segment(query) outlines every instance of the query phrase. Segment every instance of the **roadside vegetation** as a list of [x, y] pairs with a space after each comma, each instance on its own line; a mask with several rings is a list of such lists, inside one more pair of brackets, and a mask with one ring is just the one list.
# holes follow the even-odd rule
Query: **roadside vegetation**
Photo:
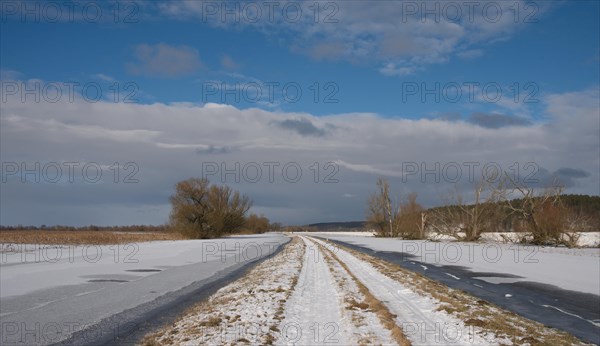
[[181, 235], [171, 232], [164, 226], [132, 226], [110, 227], [91, 226], [79, 227], [62, 226], [42, 227], [26, 226], [6, 227], [0, 227], [0, 243], [33, 244], [54, 244], [75, 245], [92, 244], [96, 245], [107, 244], [117, 244], [139, 242], [184, 239]]
[[419, 204], [415, 193], [410, 193], [403, 199], [393, 199], [391, 189], [387, 180], [381, 178], [376, 181], [377, 191], [370, 196], [367, 205], [366, 226], [382, 237], [399, 237], [405, 239], [425, 239], [432, 234], [446, 236], [463, 241], [478, 241], [484, 232], [519, 232], [523, 234], [519, 242], [538, 245], [564, 245], [568, 247], [576, 247], [582, 232], [600, 231], [600, 196], [562, 195], [563, 187], [557, 183], [542, 189], [515, 182], [507, 175], [493, 183], [483, 180], [475, 183], [466, 198], [460, 190], [456, 189], [441, 197], [444, 206], [426, 209]]
[[56, 231], [34, 230], [29, 230], [25, 231], [0, 231], [0, 243], [33, 244], [44, 244], [77, 245], [92, 244], [96, 245], [111, 244], [117, 244], [139, 242], [169, 240], [179, 240], [184, 238], [179, 235], [172, 233], [122, 233], [110, 231]]

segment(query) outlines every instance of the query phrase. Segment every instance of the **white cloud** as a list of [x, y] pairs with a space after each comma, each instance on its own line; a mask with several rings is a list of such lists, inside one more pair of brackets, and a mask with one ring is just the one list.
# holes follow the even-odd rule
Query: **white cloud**
[[413, 74], [416, 70], [415, 66], [411, 67], [403, 66], [400, 67], [393, 63], [388, 63], [383, 67], [378, 70], [384, 75], [389, 76], [403, 76]]
[[195, 72], [202, 67], [198, 50], [187, 46], [173, 46], [162, 43], [153, 45], [145, 44], [140, 44], [134, 47], [134, 53], [137, 61], [127, 64], [128, 69], [130, 73], [138, 75], [145, 75], [163, 77], [178, 77], [187, 75]]
[[[319, 117], [304, 113], [288, 113], [255, 109], [241, 110], [231, 106], [215, 104], [117, 104], [106, 101], [87, 103], [80, 98], [69, 104], [66, 99], [56, 103], [22, 103], [17, 96], [4, 103], [0, 124], [0, 149], [3, 161], [28, 162], [97, 162], [105, 167], [116, 163], [135, 162], [139, 167], [138, 184], [113, 184], [113, 171], [104, 171], [104, 184], [35, 184], [5, 183], [1, 197], [3, 223], [50, 223], [43, 219], [28, 219], [20, 210], [29, 209], [28, 217], [52, 203], [55, 214], [74, 222], [91, 223], [72, 213], [74, 208], [125, 205], [123, 211], [156, 206], [164, 209], [176, 181], [202, 174], [203, 163], [214, 162], [230, 170], [239, 162], [241, 168], [255, 163], [263, 167], [261, 181], [254, 183], [242, 179], [237, 185], [229, 175], [224, 181], [254, 198], [257, 210], [268, 211], [271, 218], [289, 223], [319, 221], [320, 217], [343, 220], [358, 219], [364, 212], [364, 202], [377, 176], [387, 176], [398, 191], [418, 191], [420, 201], [427, 206], [440, 203], [439, 196], [450, 184], [424, 182], [403, 170], [403, 163], [424, 163], [429, 170], [437, 164], [475, 162], [481, 163], [496, 162], [507, 170], [517, 161], [521, 166], [530, 161], [550, 172], [568, 169], [586, 173], [577, 178], [567, 192], [599, 194], [599, 150], [598, 88], [576, 92], [550, 95], [544, 99], [546, 121], [525, 126], [486, 128], [460, 121], [390, 118], [365, 113], [339, 114]], [[316, 129], [331, 129], [318, 136], [301, 135], [273, 125], [285, 121], [294, 123], [303, 118]], [[303, 169], [300, 181], [293, 183], [285, 180], [281, 172], [285, 163], [296, 163]], [[278, 163], [273, 183], [268, 181], [269, 172], [264, 163]], [[219, 184], [222, 176], [218, 174], [210, 178]], [[138, 213], [131, 220], [139, 221], [145, 215]], [[325, 183], [326, 177], [334, 178], [339, 182]], [[351, 193], [355, 198], [338, 198]], [[154, 222], [156, 215], [152, 215], [147, 222]]]
[[109, 82], [113, 82], [116, 80], [112, 77], [101, 73], [99, 73], [92, 76], [95, 78], [104, 81]]
[[[401, 76], [414, 73], [432, 64], [444, 63], [455, 55], [461, 58], [474, 58], [482, 55], [485, 45], [509, 39], [515, 32], [537, 20], [554, 5], [548, 2], [530, 3], [524, 0], [505, 2], [491, 0], [472, 2], [416, 1], [309, 1], [303, 2], [280, 0], [265, 5], [255, 1], [251, 7], [242, 2], [217, 3], [209, 1], [165, 1], [158, 6], [162, 15], [180, 19], [200, 18], [204, 23], [223, 28], [235, 27], [252, 28], [262, 31], [271, 38], [279, 34], [286, 35], [286, 40], [293, 51], [318, 59], [366, 62], [378, 66], [381, 73], [390, 76]], [[301, 5], [301, 15], [290, 15], [290, 8], [295, 9]], [[258, 5], [261, 9], [259, 15], [250, 10]], [[515, 10], [519, 16], [515, 21]]]

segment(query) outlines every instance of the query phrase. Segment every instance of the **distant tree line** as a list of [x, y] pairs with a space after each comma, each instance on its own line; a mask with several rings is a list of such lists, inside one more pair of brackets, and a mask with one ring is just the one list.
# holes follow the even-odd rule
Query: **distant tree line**
[[29, 225], [0, 226], [0, 231], [29, 231], [27, 230], [36, 231], [101, 231], [116, 232], [149, 232], [153, 233], [158, 232], [165, 232], [169, 231], [169, 225], [140, 225], [118, 226], [99, 226], [95, 225], [83, 226], [74, 226], [56, 225], [48, 226], [43, 224], [39, 226]]
[[312, 226], [302, 226], [292, 225], [290, 226], [286, 226], [281, 229], [284, 232], [294, 233], [295, 232], [317, 232], [320, 230], [316, 227]]
[[473, 186], [471, 203], [466, 204], [459, 190], [451, 192], [443, 198], [445, 206], [427, 209], [418, 204], [416, 193], [408, 194], [404, 200], [393, 200], [389, 184], [385, 179], [378, 179], [376, 192], [371, 195], [367, 204], [367, 227], [375, 230], [380, 237], [400, 237], [406, 239], [424, 239], [430, 233], [448, 235], [460, 240], [469, 241], [478, 240], [484, 232], [522, 232], [527, 235], [521, 241], [535, 244], [576, 246], [581, 232], [600, 231], [600, 197], [583, 195], [562, 195], [563, 187], [557, 183], [540, 191], [514, 181], [507, 175], [496, 182], [480, 181]]

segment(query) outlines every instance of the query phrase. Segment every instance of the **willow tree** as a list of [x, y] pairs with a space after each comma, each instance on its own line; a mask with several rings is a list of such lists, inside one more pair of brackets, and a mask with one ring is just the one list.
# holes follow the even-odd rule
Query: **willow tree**
[[252, 203], [250, 199], [227, 186], [221, 186], [211, 185], [207, 179], [191, 178], [177, 183], [175, 193], [170, 199], [172, 206], [170, 218], [171, 225], [174, 230], [189, 238], [202, 239], [218, 237], [224, 234], [237, 231], [245, 223], [245, 215], [250, 208]]

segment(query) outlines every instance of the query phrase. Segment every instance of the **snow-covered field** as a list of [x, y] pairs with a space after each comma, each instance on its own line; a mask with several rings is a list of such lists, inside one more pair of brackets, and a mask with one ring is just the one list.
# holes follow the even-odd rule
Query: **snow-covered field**
[[2, 244], [0, 256], [0, 319], [2, 323], [2, 345], [18, 344], [23, 345], [48, 344], [65, 339], [75, 331], [94, 325], [103, 319], [189, 287], [193, 284], [210, 280], [224, 275], [250, 262], [269, 255], [281, 244], [290, 238], [280, 234], [240, 236], [211, 240], [166, 241], [119, 245], [66, 246]]

